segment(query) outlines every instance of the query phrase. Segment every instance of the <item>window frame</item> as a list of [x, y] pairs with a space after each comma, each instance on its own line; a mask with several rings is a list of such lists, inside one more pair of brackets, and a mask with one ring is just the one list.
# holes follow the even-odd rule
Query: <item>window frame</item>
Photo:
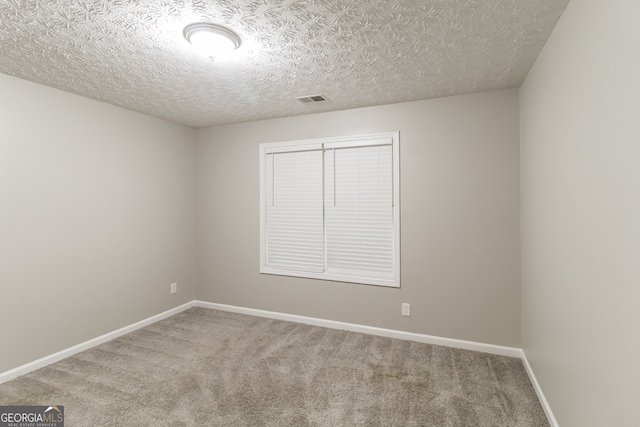
[[[400, 168], [399, 131], [366, 134], [299, 140], [265, 143], [259, 144], [260, 168], [260, 266], [259, 270], [261, 274], [275, 275], [306, 278], [350, 283], [399, 288], [400, 284]], [[266, 191], [266, 163], [268, 155], [272, 153], [300, 151], [323, 149], [328, 144], [327, 150], [336, 147], [342, 147], [353, 148], [389, 144], [371, 144], [370, 140], [391, 139], [392, 155], [392, 184], [393, 204], [392, 208], [393, 216], [393, 279], [367, 277], [332, 274], [326, 272], [318, 273], [272, 268], [266, 265], [267, 254], [266, 221], [267, 210], [266, 205], [267, 198]]]

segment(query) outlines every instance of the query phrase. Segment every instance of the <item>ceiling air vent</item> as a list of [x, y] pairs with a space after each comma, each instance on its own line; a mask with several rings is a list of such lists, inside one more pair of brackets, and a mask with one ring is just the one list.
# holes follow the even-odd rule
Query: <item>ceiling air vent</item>
[[296, 99], [303, 103], [313, 103], [325, 101], [328, 99], [323, 95], [319, 94], [315, 95], [310, 95], [306, 96], [298, 97]]

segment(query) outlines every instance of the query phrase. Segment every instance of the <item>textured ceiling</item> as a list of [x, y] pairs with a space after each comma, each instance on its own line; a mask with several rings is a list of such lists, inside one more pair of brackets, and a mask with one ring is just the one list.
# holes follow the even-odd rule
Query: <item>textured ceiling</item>
[[[519, 86], [569, 0], [223, 0], [215, 1], [193, 0], [0, 0], [0, 72], [195, 127], [415, 100]], [[184, 26], [197, 21], [215, 22], [233, 29], [242, 38], [242, 45], [229, 60], [217, 61], [199, 56], [182, 36]], [[295, 97], [322, 93], [329, 101], [302, 105]]]

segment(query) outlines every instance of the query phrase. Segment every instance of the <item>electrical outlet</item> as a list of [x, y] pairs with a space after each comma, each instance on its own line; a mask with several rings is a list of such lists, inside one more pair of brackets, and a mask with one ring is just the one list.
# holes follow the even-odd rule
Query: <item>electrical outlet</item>
[[175, 294], [177, 291], [177, 283], [172, 283], [170, 286], [170, 292], [171, 294]]
[[410, 316], [410, 304], [408, 303], [402, 303], [402, 315], [405, 316]]

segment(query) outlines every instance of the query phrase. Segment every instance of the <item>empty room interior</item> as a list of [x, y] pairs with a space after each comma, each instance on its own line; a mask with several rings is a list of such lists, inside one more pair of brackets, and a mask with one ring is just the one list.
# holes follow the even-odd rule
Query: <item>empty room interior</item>
[[[640, 3], [636, 0], [370, 0], [112, 1], [44, 2], [0, 0], [0, 406], [60, 405], [69, 425], [233, 425], [634, 426], [639, 424], [640, 348]], [[196, 41], [219, 36], [231, 48], [228, 54], [199, 51]]]

